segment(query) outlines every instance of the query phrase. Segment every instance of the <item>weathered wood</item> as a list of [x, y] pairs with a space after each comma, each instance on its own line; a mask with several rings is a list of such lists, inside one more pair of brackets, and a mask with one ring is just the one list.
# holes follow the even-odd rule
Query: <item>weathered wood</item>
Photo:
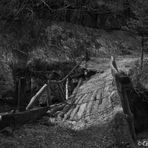
[[111, 60], [110, 65], [112, 74], [114, 77], [116, 73], [117, 74], [119, 71], [117, 67], [117, 65], [114, 57], [112, 56], [111, 55]]
[[[128, 87], [132, 87], [131, 86], [130, 80], [127, 76], [122, 73], [119, 73], [116, 63], [115, 59], [113, 58], [111, 58], [111, 69], [113, 77], [114, 77], [117, 88], [118, 93], [120, 97], [121, 102], [123, 109], [124, 114], [127, 115], [128, 118], [127, 119], [131, 133], [133, 140], [136, 141], [136, 137], [134, 123], [133, 113], [131, 111], [128, 98], [127, 95], [127, 91], [126, 91]], [[130, 86], [128, 86], [129, 84]]]
[[23, 77], [19, 79], [18, 86], [18, 97], [17, 110], [20, 111], [24, 111], [26, 106], [28, 102], [26, 101], [28, 101], [26, 97], [27, 97], [25, 93], [26, 89], [26, 78]]
[[84, 112], [86, 108], [87, 103], [85, 103], [81, 105], [77, 114], [76, 119], [77, 120], [82, 119], [80, 118], [84, 117], [83, 114], [84, 116]]
[[47, 84], [44, 84], [42, 88], [36, 93], [36, 95], [31, 98], [31, 100], [27, 106], [26, 109], [27, 110], [31, 109], [37, 100], [38, 100], [45, 90], [47, 86]]
[[79, 66], [82, 62], [84, 59], [83, 57], [82, 60], [69, 72], [62, 80], [56, 81], [50, 81], [53, 83], [61, 83], [65, 81], [74, 71], [75, 69], [79, 67]]
[[[81, 85], [83, 81], [82, 78], [80, 78], [76, 87], [73, 92], [73, 93], [72, 97], [76, 95], [78, 91], [78, 90]], [[70, 97], [69, 96], [69, 98], [70, 98]]]
[[65, 106], [65, 104], [61, 104], [57, 106], [56, 106], [47, 112], [47, 115], [50, 116], [54, 115], [57, 111], [61, 111]]
[[64, 114], [63, 122], [64, 121], [68, 119], [69, 119], [70, 116], [72, 111], [73, 111], [73, 107], [72, 106], [66, 114]]
[[47, 106], [51, 105], [52, 104], [51, 95], [50, 82], [49, 80], [46, 88], [47, 94]]
[[58, 84], [59, 89], [61, 94], [62, 101], [65, 101], [65, 96], [64, 91], [61, 84]]
[[70, 107], [71, 109], [72, 104], [69, 104], [65, 105], [65, 106], [59, 115], [60, 117], [64, 117], [64, 114], [69, 111]]
[[96, 98], [96, 97], [98, 90], [95, 90], [92, 95], [89, 102], [88, 103], [86, 111], [86, 116], [90, 117], [87, 115], [91, 114], [92, 109], [93, 107], [93, 103]]
[[34, 121], [38, 119], [44, 115], [48, 111], [49, 107], [39, 107], [34, 109], [21, 112], [11, 113], [4, 113], [0, 115], [1, 119], [0, 117], [0, 130], [1, 130], [6, 127], [10, 126], [14, 128], [22, 125], [26, 123]]
[[76, 114], [79, 109], [80, 105], [76, 105], [76, 106], [71, 113], [70, 118], [70, 120], [73, 120]]
[[68, 100], [69, 90], [68, 92], [68, 87], [69, 81], [67, 77], [66, 84], [66, 100]]
[[21, 80], [19, 78], [18, 85], [18, 96], [17, 109], [19, 112], [20, 108], [21, 96]]

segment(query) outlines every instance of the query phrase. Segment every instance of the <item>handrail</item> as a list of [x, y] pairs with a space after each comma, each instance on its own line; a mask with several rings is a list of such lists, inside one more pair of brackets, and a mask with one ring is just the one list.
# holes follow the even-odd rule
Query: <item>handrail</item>
[[71, 70], [62, 80], [57, 81], [53, 80], [49, 81], [52, 83], [61, 83], [65, 81], [72, 73], [82, 62], [84, 58]]
[[48, 85], [46, 84], [44, 84], [40, 90], [32, 97], [29, 103], [26, 108], [26, 110], [27, 110], [31, 109], [33, 105], [37, 100], [37, 99], [41, 98], [40, 97], [43, 93]]
[[[26, 110], [27, 110], [31, 109], [37, 100], [38, 100], [45, 90], [47, 91], [48, 98], [47, 99], [47, 105], [49, 106], [51, 102], [52, 101], [48, 99], [50, 99], [50, 95], [51, 91], [50, 93], [49, 83], [54, 83], [58, 84], [62, 92], [61, 84], [60, 83], [64, 82], [66, 79], [67, 81], [67, 79], [78, 66], [82, 63], [83, 59], [75, 66], [74, 67], [62, 80], [56, 81], [52, 80], [54, 81], [49, 80], [51, 81], [48, 81], [48, 83], [43, 85], [39, 91], [32, 97], [29, 103], [26, 108]], [[68, 96], [67, 97], [68, 99]]]

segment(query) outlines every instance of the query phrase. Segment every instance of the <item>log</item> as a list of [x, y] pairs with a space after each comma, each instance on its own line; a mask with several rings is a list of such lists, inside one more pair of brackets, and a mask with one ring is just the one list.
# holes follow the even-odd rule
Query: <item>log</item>
[[74, 119], [79, 120], [82, 118], [82, 117], [84, 113], [87, 103], [85, 103], [81, 105], [77, 114], [76, 118]]
[[94, 101], [93, 113], [94, 112], [98, 113], [96, 112], [98, 112], [99, 105], [102, 104], [102, 100], [103, 100], [102, 96], [102, 92], [103, 91], [99, 90], [97, 96], [96, 97], [96, 101]]
[[71, 121], [72, 119], [73, 121], [74, 117], [79, 109], [80, 105], [77, 105], [73, 110], [71, 113], [70, 118]]
[[[79, 114], [80, 109], [82, 109], [82, 107], [81, 106], [83, 106], [84, 107], [83, 104], [87, 104], [86, 101], [84, 101], [88, 95], [88, 94], [84, 94], [81, 99], [78, 101], [77, 105], [79, 105], [80, 106], [79, 109], [77, 110], [77, 113], [75, 114], [74, 118], [73, 118], [74, 120], [78, 120], [78, 116], [79, 116], [78, 114]], [[84, 102], [83, 102], [84, 101]]]
[[83, 96], [80, 95], [75, 101], [73, 105], [75, 106], [73, 107], [75, 107], [71, 113], [70, 118], [70, 120], [72, 120], [78, 110], [80, 105], [78, 105], [78, 103], [81, 99]]
[[70, 109], [72, 105], [71, 104], [67, 104], [63, 109], [59, 115], [60, 117], [64, 117], [64, 114]]
[[131, 111], [128, 98], [127, 95], [127, 86], [130, 86], [132, 88], [131, 82], [129, 77], [122, 73], [119, 73], [116, 62], [114, 58], [111, 58], [111, 69], [114, 80], [115, 78], [115, 83], [117, 87], [118, 94], [119, 94], [123, 110], [124, 114], [128, 116], [127, 120], [129, 125], [130, 131], [133, 139], [136, 143], [136, 137], [134, 123], [133, 113]]
[[54, 114], [58, 111], [61, 111], [65, 106], [65, 104], [61, 104], [58, 106], [56, 106], [47, 112], [47, 115], [50, 116]]
[[42, 88], [37, 92], [35, 96], [32, 97], [29, 103], [26, 108], [26, 110], [27, 110], [31, 109], [37, 100], [38, 100], [45, 90], [47, 86], [47, 84], [44, 84]]
[[30, 122], [34, 121], [38, 119], [44, 115], [45, 115], [47, 111], [50, 108], [48, 107], [39, 107], [37, 108], [21, 112], [11, 113], [7, 113], [1, 114], [0, 126], [0, 130], [4, 129], [4, 128], [9, 126], [15, 128], [24, 124]]
[[66, 82], [66, 89], [65, 87], [66, 91], [66, 100], [68, 100], [69, 90], [68, 92], [68, 87], [69, 81], [67, 77]]
[[72, 111], [73, 111], [73, 106], [64, 116], [63, 121], [68, 120], [70, 116]]
[[78, 98], [75, 98], [74, 104], [77, 105], [78, 103], [85, 94], [83, 95], [78, 96]]
[[84, 94], [82, 98], [79, 100], [78, 104], [81, 105], [86, 102], [85, 100], [88, 95], [89, 94]]
[[96, 95], [98, 91], [97, 89], [96, 92], [95, 90], [91, 97], [89, 102], [88, 103], [86, 110], [86, 115], [89, 119], [91, 117], [89, 116], [91, 113], [92, 107], [94, 106], [92, 106], [95, 99], [96, 99]]

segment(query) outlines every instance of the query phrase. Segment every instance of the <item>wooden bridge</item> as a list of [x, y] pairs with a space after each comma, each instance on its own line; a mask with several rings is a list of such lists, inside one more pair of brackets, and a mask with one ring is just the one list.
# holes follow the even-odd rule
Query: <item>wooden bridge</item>
[[[37, 119], [41, 117], [46, 114], [50, 117], [59, 118], [61, 122], [68, 122], [77, 124], [80, 128], [90, 124], [91, 125], [105, 122], [113, 117], [118, 111], [118, 109], [124, 113], [125, 117], [130, 128], [130, 132], [132, 137], [135, 142], [136, 140], [135, 129], [139, 129], [139, 126], [143, 126], [148, 123], [140, 123], [139, 120], [144, 117], [145, 119], [147, 118], [146, 114], [146, 110], [142, 109], [140, 112], [142, 113], [135, 116], [135, 112], [132, 109], [133, 104], [132, 103], [140, 99], [132, 84], [129, 77], [118, 70], [116, 63], [114, 58], [112, 58], [110, 68], [111, 66], [111, 72], [109, 68], [105, 73], [101, 73], [97, 74], [85, 83], [85, 85], [81, 85], [82, 81], [80, 78], [79, 82], [70, 97], [68, 94], [68, 79], [76, 68], [80, 65], [81, 61], [60, 81], [49, 80], [46, 84], [44, 84], [38, 92], [31, 99], [27, 106], [26, 106], [24, 111], [15, 111], [10, 113], [4, 113], [0, 115], [0, 130], [7, 126], [16, 127], [29, 122]], [[55, 104], [51, 104], [51, 90], [50, 88], [53, 83], [59, 86], [59, 90], [61, 87], [61, 98], [62, 96], [62, 91], [64, 92], [62, 87], [62, 83], [66, 84], [64, 88], [66, 93], [63, 93], [63, 99], [61, 103]], [[47, 107], [38, 107], [34, 108], [36, 101], [41, 98], [44, 93], [48, 94], [47, 95]], [[140, 101], [139, 107], [143, 108], [143, 105], [146, 106], [148, 105]], [[134, 96], [134, 100], [131, 101], [132, 97], [130, 96]], [[117, 85], [113, 85], [113, 77], [115, 84]], [[119, 97], [119, 102], [113, 102], [118, 100]], [[18, 109], [20, 107], [18, 102]]]

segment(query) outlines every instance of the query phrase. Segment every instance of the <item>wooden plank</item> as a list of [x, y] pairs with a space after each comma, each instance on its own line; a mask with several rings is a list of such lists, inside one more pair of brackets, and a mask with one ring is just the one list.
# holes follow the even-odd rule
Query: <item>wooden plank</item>
[[96, 95], [98, 91], [99, 90], [95, 90], [90, 98], [90, 99], [86, 108], [86, 114], [85, 115], [87, 119], [90, 119], [90, 117], [93, 106], [92, 106], [95, 99], [96, 99]]
[[70, 118], [70, 120], [73, 120], [76, 114], [79, 109], [80, 105], [76, 105], [76, 106], [71, 113]]
[[54, 114], [58, 111], [64, 110], [63, 109], [65, 106], [65, 104], [58, 104], [60, 105], [56, 106], [47, 112], [48, 117], [49, 116], [52, 116]]
[[42, 88], [37, 92], [35, 96], [32, 97], [31, 100], [27, 106], [26, 109], [27, 110], [31, 109], [35, 103], [40, 97], [45, 90], [47, 86], [47, 84], [44, 84]]
[[73, 111], [73, 105], [65, 115], [64, 113], [64, 116], [63, 121], [68, 120], [70, 116], [72, 111]]
[[74, 119], [79, 120], [83, 117], [83, 114], [85, 110], [87, 103], [85, 103], [81, 105], [77, 114], [76, 118]]
[[68, 112], [72, 105], [73, 104], [69, 104], [65, 105], [65, 106], [59, 115], [60, 117], [64, 117], [64, 113], [65, 115], [67, 111]]
[[38, 119], [44, 115], [48, 111], [49, 107], [40, 107], [38, 108], [37, 108], [30, 110], [25, 111], [16, 113], [6, 113], [2, 115], [0, 115], [1, 116], [0, 123], [0, 130], [1, 130], [6, 127], [10, 126], [16, 128], [14, 127], [20, 126], [26, 123], [34, 121]]
[[68, 98], [75, 97], [78, 92], [79, 88], [81, 85], [83, 81], [82, 82], [82, 78], [80, 78], [76, 87], [73, 92], [72, 96]]

